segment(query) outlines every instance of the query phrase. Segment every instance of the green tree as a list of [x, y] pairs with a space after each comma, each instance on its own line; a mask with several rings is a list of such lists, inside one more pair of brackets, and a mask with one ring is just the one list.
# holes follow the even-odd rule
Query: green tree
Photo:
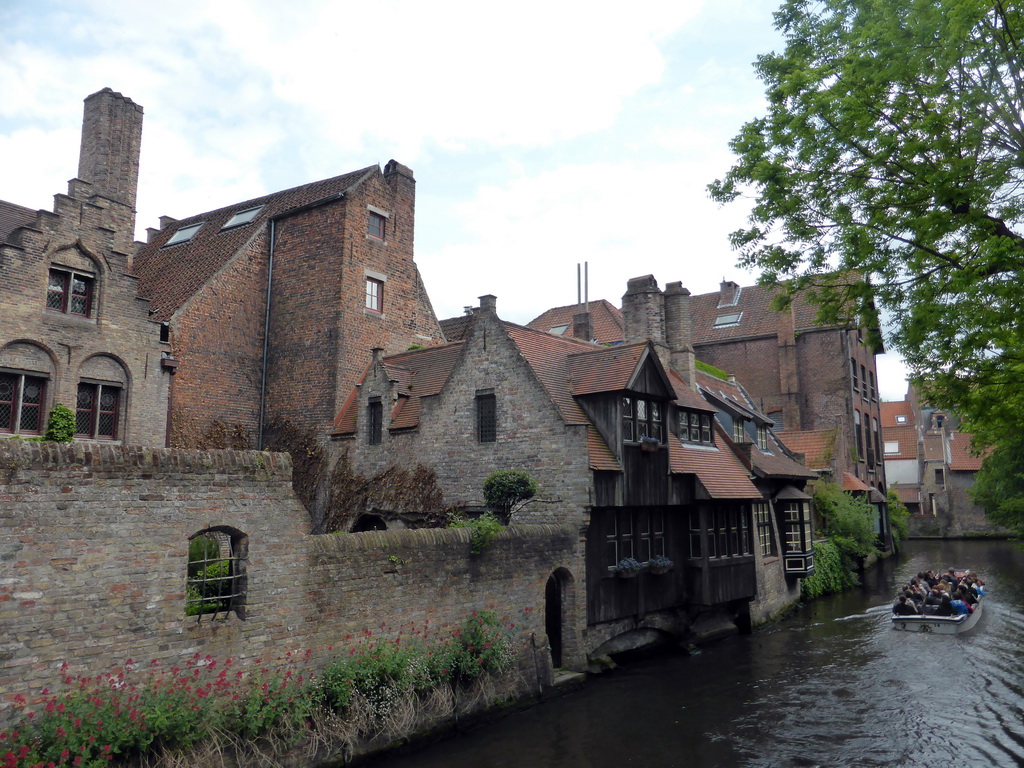
[[486, 478], [483, 489], [485, 501], [496, 510], [502, 522], [508, 524], [517, 505], [535, 496], [537, 491], [537, 485], [527, 472], [523, 470], [498, 470], [493, 472]]
[[1015, 531], [1019, 535], [1024, 535], [1024, 435], [1015, 439], [1003, 439], [998, 449], [986, 457], [970, 491], [973, 501], [984, 509], [991, 521]]
[[896, 492], [893, 488], [889, 488], [887, 492], [888, 513], [894, 545], [898, 548], [902, 542], [908, 538], [909, 530], [909, 511], [905, 504], [900, 500]]
[[785, 51], [759, 57], [756, 68], [766, 87], [767, 114], [745, 124], [731, 145], [738, 159], [724, 177], [709, 186], [712, 197], [724, 203], [752, 193], [754, 200], [748, 227], [731, 235], [743, 266], [759, 268], [768, 284], [785, 283], [784, 297], [808, 288], [822, 304], [824, 321], [877, 304], [892, 317], [891, 345], [900, 350], [931, 403], [956, 410], [982, 445], [994, 446], [993, 461], [1004, 443], [1011, 447], [1024, 409], [1024, 327], [1024, 293], [1018, 280], [1024, 266], [1024, 8], [1001, 0], [786, 0], [774, 17], [785, 40]]
[[871, 505], [865, 500], [842, 491], [837, 485], [830, 483], [817, 483], [815, 489], [813, 500], [816, 508], [824, 520], [825, 528], [824, 533], [840, 552], [845, 566], [851, 570], [857, 570], [860, 565], [860, 560], [877, 551], [876, 546], [877, 536], [874, 530], [874, 515]]

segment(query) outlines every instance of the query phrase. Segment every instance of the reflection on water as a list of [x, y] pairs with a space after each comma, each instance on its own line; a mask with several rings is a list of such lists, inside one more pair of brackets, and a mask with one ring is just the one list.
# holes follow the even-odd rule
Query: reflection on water
[[[589, 681], [586, 689], [412, 755], [373, 762], [374, 768], [435, 768], [470, 765], [491, 768], [598, 768], [633, 765], [660, 768], [800, 768], [981, 766], [994, 768], [1024, 765], [1024, 672], [1021, 665], [1024, 625], [1024, 554], [1013, 544], [1001, 542], [912, 542], [904, 555], [868, 572], [862, 589], [813, 603], [779, 624], [750, 636], [726, 639], [691, 657], [675, 656], [632, 663], [610, 675]], [[986, 578], [989, 593], [984, 614], [976, 629], [957, 637], [892, 631], [888, 618], [895, 587], [921, 570], [972, 567]]]

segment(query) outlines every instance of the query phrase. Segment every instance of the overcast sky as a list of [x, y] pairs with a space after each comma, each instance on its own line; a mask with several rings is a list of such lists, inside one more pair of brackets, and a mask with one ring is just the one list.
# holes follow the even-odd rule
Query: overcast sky
[[[417, 180], [416, 258], [439, 319], [456, 315], [484, 294], [496, 294], [501, 317], [524, 324], [548, 308], [575, 303], [577, 263], [589, 263], [589, 297], [619, 304], [629, 277], [652, 273], [662, 285], [678, 279], [694, 294], [716, 291], [723, 278], [750, 285], [758, 276], [739, 269], [726, 237], [743, 223], [746, 211], [741, 203], [722, 208], [708, 199], [705, 187], [732, 164], [728, 144], [743, 122], [763, 112], [763, 90], [751, 66], [758, 55], [781, 47], [771, 19], [779, 0], [636, 0], [632, 2], [525, 0], [504, 4], [442, 0], [295, 0], [227, 0], [161, 3], [132, 0], [0, 0], [0, 199], [45, 210], [77, 170], [83, 97], [108, 86], [145, 107], [137, 226], [140, 240], [162, 214], [180, 218], [395, 158], [413, 169]], [[879, 387], [885, 399], [903, 399], [903, 368], [891, 353], [879, 358]]]

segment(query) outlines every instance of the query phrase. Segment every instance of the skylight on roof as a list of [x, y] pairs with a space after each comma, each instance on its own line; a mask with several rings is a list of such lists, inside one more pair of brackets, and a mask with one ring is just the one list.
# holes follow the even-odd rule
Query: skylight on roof
[[170, 246], [190, 241], [195, 234], [201, 228], [205, 222], [186, 226], [179, 229], [166, 241], [165, 246]]
[[895, 420], [897, 424], [906, 424], [907, 422], [907, 416], [903, 415], [897, 415]]
[[253, 208], [248, 209], [235, 213], [222, 227], [223, 230], [243, 225], [251, 222], [262, 210], [264, 206], [258, 206]]
[[742, 312], [737, 313], [731, 313], [717, 316], [714, 325], [715, 328], [719, 328], [738, 325], [742, 316]]
[[549, 329], [548, 333], [555, 335], [563, 335], [570, 325], [564, 324], [555, 326]]

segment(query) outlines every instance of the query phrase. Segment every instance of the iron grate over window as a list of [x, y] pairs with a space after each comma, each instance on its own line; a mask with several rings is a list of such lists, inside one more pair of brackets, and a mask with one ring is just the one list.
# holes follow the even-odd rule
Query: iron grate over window
[[190, 540], [185, 612], [187, 616], [196, 616], [198, 622], [205, 615], [212, 619], [234, 612], [240, 618], [244, 618], [246, 539], [244, 535], [226, 528], [211, 528], [193, 535]]

